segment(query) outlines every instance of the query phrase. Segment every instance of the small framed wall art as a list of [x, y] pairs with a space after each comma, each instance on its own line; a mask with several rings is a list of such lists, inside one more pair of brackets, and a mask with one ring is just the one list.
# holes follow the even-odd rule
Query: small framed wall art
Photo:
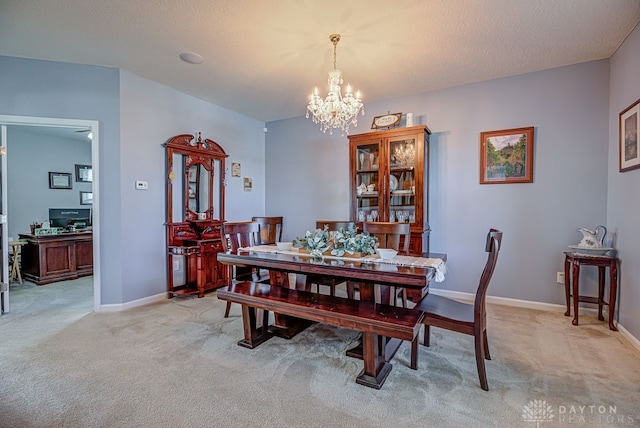
[[49, 172], [49, 189], [72, 189], [72, 182], [71, 173]]
[[640, 154], [638, 144], [638, 132], [640, 128], [640, 99], [639, 99], [620, 113], [619, 118], [619, 171], [623, 172], [638, 168], [640, 168]]
[[86, 192], [80, 191], [80, 205], [92, 205], [93, 200], [93, 196], [92, 192]]
[[371, 129], [379, 129], [397, 127], [400, 123], [402, 117], [402, 113], [401, 112], [397, 113], [389, 114], [374, 117], [372, 124]]
[[533, 161], [534, 127], [526, 127], [486, 132], [481, 132], [480, 137], [480, 184], [533, 183]]
[[82, 165], [76, 164], [75, 167], [76, 182], [92, 182], [92, 166], [90, 165]]

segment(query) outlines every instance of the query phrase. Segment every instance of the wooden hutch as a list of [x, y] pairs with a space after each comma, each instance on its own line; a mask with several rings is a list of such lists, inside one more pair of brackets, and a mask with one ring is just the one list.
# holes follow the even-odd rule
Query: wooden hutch
[[351, 218], [358, 222], [368, 221], [407, 222], [411, 224], [411, 240], [409, 250], [413, 253], [429, 253], [428, 190], [429, 142], [430, 130], [424, 125], [364, 133], [349, 136], [350, 146], [350, 176]]
[[183, 134], [172, 137], [163, 145], [166, 149], [166, 190], [167, 266], [168, 298], [178, 295], [196, 295], [203, 298], [204, 292], [227, 285], [227, 269], [217, 261], [217, 254], [223, 251], [221, 237], [221, 226], [225, 219], [224, 209], [225, 193], [225, 160], [228, 156], [220, 145], [209, 139], [202, 140], [199, 132], [196, 140], [194, 135]]

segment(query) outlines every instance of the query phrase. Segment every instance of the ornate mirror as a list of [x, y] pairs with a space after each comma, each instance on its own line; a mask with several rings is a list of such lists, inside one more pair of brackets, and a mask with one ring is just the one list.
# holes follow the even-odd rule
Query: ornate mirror
[[194, 135], [186, 134], [178, 135], [172, 138], [165, 144], [167, 155], [166, 159], [167, 175], [167, 223], [182, 222], [190, 222], [204, 220], [217, 220], [224, 221], [224, 188], [223, 184], [226, 154], [218, 144], [208, 139], [202, 140], [199, 132], [196, 141]]

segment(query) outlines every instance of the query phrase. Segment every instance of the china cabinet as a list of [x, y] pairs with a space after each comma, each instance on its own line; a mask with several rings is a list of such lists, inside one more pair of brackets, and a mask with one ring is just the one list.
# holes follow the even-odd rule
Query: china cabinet
[[429, 154], [428, 147], [430, 131], [426, 126], [412, 126], [349, 136], [350, 146], [350, 174], [351, 218], [358, 222], [371, 221], [408, 222], [411, 226], [410, 252], [415, 253], [429, 252], [428, 193], [428, 176]]
[[217, 261], [217, 254], [223, 251], [221, 237], [221, 226], [225, 219], [224, 214], [225, 189], [224, 184], [225, 160], [228, 156], [220, 145], [209, 139], [202, 139], [200, 132], [197, 137], [189, 134], [183, 134], [172, 137], [163, 145], [166, 149], [166, 220], [167, 232], [167, 279], [169, 296], [197, 294], [200, 298], [209, 290], [224, 286], [227, 282], [227, 269]]

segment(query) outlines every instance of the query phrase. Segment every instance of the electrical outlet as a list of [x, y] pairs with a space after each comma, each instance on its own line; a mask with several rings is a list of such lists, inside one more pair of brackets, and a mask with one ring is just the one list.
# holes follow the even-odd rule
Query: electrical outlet
[[135, 183], [135, 186], [137, 190], [147, 190], [148, 188], [148, 182], [144, 181], [137, 180]]
[[557, 278], [556, 280], [558, 284], [564, 284], [565, 282], [565, 276], [564, 272], [557, 272]]

